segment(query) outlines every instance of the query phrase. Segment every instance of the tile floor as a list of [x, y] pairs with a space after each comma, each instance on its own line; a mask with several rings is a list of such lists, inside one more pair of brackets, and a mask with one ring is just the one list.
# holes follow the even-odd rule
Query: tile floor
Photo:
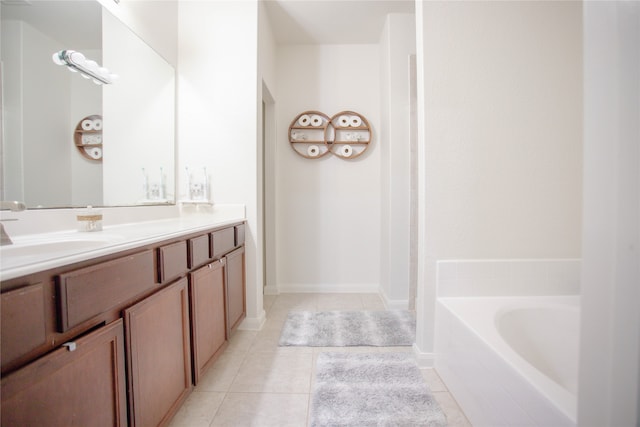
[[[208, 371], [171, 422], [170, 427], [247, 426], [307, 427], [311, 392], [311, 387], [316, 357], [322, 351], [374, 352], [379, 351], [412, 351], [411, 347], [350, 347], [336, 348], [278, 347], [281, 328], [290, 310], [326, 311], [331, 310], [381, 310], [385, 307], [377, 294], [285, 294], [277, 296], [264, 296], [264, 305], [268, 320], [260, 332], [238, 330], [232, 337], [226, 350]], [[433, 369], [422, 369], [423, 376], [446, 415], [450, 427], [471, 426], [447, 389]]]

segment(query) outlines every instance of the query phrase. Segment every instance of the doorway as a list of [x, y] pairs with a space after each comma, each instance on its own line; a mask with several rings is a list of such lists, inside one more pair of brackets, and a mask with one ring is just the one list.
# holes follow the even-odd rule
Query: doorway
[[261, 239], [263, 293], [267, 295], [277, 295], [276, 276], [275, 266], [276, 262], [276, 252], [275, 231], [276, 227], [275, 214], [276, 199], [275, 188], [276, 117], [275, 112], [275, 100], [263, 80], [262, 87], [262, 136], [260, 169], [261, 187], [259, 191], [261, 199], [260, 203], [261, 223]]

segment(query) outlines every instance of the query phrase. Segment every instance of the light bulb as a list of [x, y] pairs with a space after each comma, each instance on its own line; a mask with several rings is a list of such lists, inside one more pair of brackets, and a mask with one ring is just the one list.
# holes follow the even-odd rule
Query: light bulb
[[70, 52], [69, 56], [72, 62], [78, 65], [85, 65], [86, 61], [86, 58], [82, 53], [74, 51], [68, 51]]
[[56, 52], [52, 55], [52, 59], [55, 64], [60, 65], [65, 65], [66, 63], [60, 58], [61, 50], [60, 52]]
[[94, 61], [92, 60], [87, 60], [85, 63], [86, 68], [94, 72], [97, 72], [99, 68], [98, 64]]

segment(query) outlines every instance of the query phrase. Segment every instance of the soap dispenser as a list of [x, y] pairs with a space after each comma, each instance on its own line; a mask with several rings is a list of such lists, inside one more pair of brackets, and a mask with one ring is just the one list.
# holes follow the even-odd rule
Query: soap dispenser
[[78, 231], [83, 232], [87, 232], [102, 231], [102, 220], [103, 218], [101, 210], [95, 209], [90, 205], [76, 216], [78, 224]]

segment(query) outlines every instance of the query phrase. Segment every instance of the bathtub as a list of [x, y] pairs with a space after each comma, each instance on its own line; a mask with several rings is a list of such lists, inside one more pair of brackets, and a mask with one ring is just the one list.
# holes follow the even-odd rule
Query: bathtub
[[439, 298], [436, 311], [435, 368], [474, 426], [575, 426], [576, 415], [579, 338], [579, 296], [561, 296], [543, 297], [530, 296], [526, 297], [463, 297]]

